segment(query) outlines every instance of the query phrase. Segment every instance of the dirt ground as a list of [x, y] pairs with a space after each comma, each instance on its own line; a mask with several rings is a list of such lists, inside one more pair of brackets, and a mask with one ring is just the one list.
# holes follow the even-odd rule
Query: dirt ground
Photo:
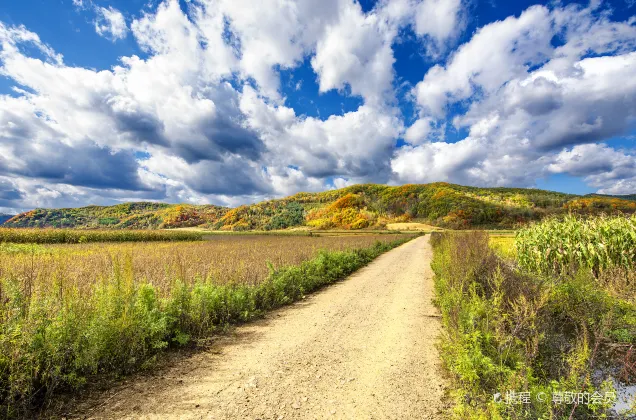
[[162, 371], [160, 376], [140, 376], [76, 407], [70, 418], [219, 419], [439, 419], [443, 408], [444, 382], [440, 374], [439, 359], [435, 344], [440, 328], [437, 311], [431, 302], [433, 288], [430, 261], [432, 253], [427, 236], [415, 239], [381, 256], [372, 263], [347, 279], [310, 296], [298, 303], [271, 313], [264, 319], [236, 328], [233, 333], [219, 339], [211, 349], [198, 353]]

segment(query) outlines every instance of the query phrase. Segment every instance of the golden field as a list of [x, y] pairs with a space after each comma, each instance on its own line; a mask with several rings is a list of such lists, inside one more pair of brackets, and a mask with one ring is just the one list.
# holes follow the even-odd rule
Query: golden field
[[221, 284], [255, 285], [264, 280], [269, 273], [268, 262], [275, 268], [298, 264], [315, 256], [319, 250], [340, 251], [369, 247], [377, 241], [386, 242], [395, 240], [405, 235], [370, 234], [368, 235], [329, 236], [217, 235], [205, 241], [187, 242], [167, 242], [95, 243], [66, 245], [0, 244], [0, 278], [11, 278], [19, 281], [24, 287], [33, 290], [55, 283], [62, 288], [77, 287], [81, 290], [90, 290], [93, 284], [112, 276], [114, 271], [121, 270], [128, 272], [135, 281], [150, 284], [167, 293], [176, 279], [191, 285], [196, 279]]

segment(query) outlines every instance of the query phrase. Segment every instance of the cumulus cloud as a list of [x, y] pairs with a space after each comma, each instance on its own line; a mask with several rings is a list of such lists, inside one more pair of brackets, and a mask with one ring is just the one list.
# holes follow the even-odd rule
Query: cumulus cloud
[[261, 3], [261, 7], [255, 7], [251, 0], [204, 0], [205, 10], [217, 10], [221, 15], [226, 17], [230, 28], [240, 49], [239, 70], [245, 76], [253, 79], [265, 95], [280, 100], [279, 88], [280, 83], [276, 68], [293, 68], [303, 59], [308, 52], [315, 48], [316, 40], [325, 32], [325, 27], [337, 19], [340, 9], [349, 1], [341, 0], [329, 0], [319, 3], [309, 0], [300, 0], [296, 2], [281, 0], [267, 0]]
[[332, 177], [342, 175], [366, 178], [384, 182], [390, 174], [389, 160], [396, 140], [402, 129], [401, 121], [397, 116], [389, 114], [371, 106], [363, 105], [359, 109], [340, 116], [333, 115], [325, 120], [298, 117], [292, 108], [267, 104], [253, 89], [245, 88], [241, 100], [241, 109], [247, 116], [248, 125], [258, 132], [265, 143], [268, 151], [265, 158], [274, 165], [286, 164], [299, 168], [306, 176], [320, 178]]
[[424, 0], [415, 6], [414, 26], [416, 34], [421, 37], [425, 37], [430, 41], [427, 45], [427, 52], [432, 55], [436, 55], [443, 51], [448, 47], [449, 43], [457, 38], [465, 28], [467, 23], [466, 6], [463, 0]]
[[[246, 128], [238, 107], [238, 92], [220, 78], [230, 73], [222, 55], [215, 55], [199, 43], [212, 33], [200, 31], [183, 14], [175, 1], [161, 5], [155, 14], [133, 21], [133, 27], [139, 43], [155, 49], [149, 58], [126, 57], [111, 71], [97, 71], [68, 66], [32, 33], [23, 28], [0, 27], [2, 73], [29, 89], [20, 92], [20, 97], [3, 96], [0, 102], [0, 130], [5, 159], [2, 163], [3, 175], [37, 178], [43, 183], [72, 185], [79, 187], [143, 191], [149, 188], [139, 176], [140, 165], [134, 153], [168, 154], [200, 169], [197, 177], [181, 178], [183, 190], [198, 190], [204, 196], [223, 193], [248, 194], [270, 189], [262, 183], [254, 181], [261, 169], [252, 163], [262, 152], [263, 144], [253, 132]], [[30, 42], [48, 56], [48, 61], [23, 55], [20, 45]], [[222, 185], [220, 173], [244, 175], [246, 180], [235, 179]], [[171, 183], [166, 181], [161, 188], [155, 184], [150, 187], [167, 192]], [[165, 168], [157, 168], [155, 173], [164, 179]], [[218, 181], [205, 182], [206, 176], [215, 176]], [[153, 45], [162, 36], [166, 42]]]
[[[123, 39], [127, 36], [128, 28], [124, 16], [120, 11], [109, 6], [108, 8], [102, 7], [97, 7], [96, 10], [95, 31], [101, 36], [106, 37], [114, 41]], [[82, 6], [81, 1], [80, 4], [75, 6]]]
[[[100, 187], [108, 199], [95, 200], [101, 203], [131, 197], [177, 201], [232, 203], [327, 187], [328, 177], [345, 176], [361, 180], [371, 178], [384, 183], [390, 175], [389, 159], [402, 126], [396, 111], [379, 99], [389, 91], [390, 77], [378, 93], [371, 88], [359, 90], [364, 75], [343, 76], [340, 80], [355, 87], [355, 94], [368, 95], [370, 104], [356, 111], [322, 120], [297, 116], [293, 109], [278, 103], [276, 67], [293, 66], [330, 34], [329, 23], [341, 24], [352, 4], [336, 0], [331, 11], [316, 7], [314, 2], [300, 2], [296, 7], [271, 2], [276, 14], [249, 13], [250, 3], [196, 1], [185, 14], [176, 0], [169, 0], [131, 21], [130, 32], [148, 57], [124, 57], [110, 70], [98, 71], [69, 65], [33, 32], [0, 24], [1, 72], [22, 87], [16, 88], [17, 96], [3, 96], [0, 102], [1, 176], [14, 180], [31, 179], [33, 183], [19, 183], [22, 192], [47, 196], [38, 205], [74, 204], [73, 195], [93, 200]], [[26, 54], [25, 44], [33, 45], [44, 58]], [[391, 75], [391, 59], [384, 72]], [[325, 71], [337, 63], [322, 65]], [[35, 201], [20, 201], [24, 205], [33, 205]], [[359, 5], [354, 10], [364, 19]]]
[[361, 96], [369, 103], [378, 104], [392, 96], [393, 65], [394, 59], [391, 44], [396, 35], [398, 26], [384, 10], [380, 9], [368, 14], [364, 14], [359, 4], [354, 2], [347, 2], [341, 13], [337, 23], [330, 27], [318, 41], [315, 55], [312, 59], [312, 66], [318, 75], [320, 92], [324, 92], [333, 89], [344, 89], [348, 84], [352, 94]]
[[267, 0], [258, 9], [250, 0], [224, 0], [219, 2], [205, 1], [207, 9], [217, 9], [228, 18], [230, 28], [240, 49], [239, 69], [244, 76], [255, 80], [261, 93], [273, 99], [279, 99], [280, 80], [276, 69], [287, 69], [295, 67], [305, 58], [315, 52], [310, 62], [317, 75], [320, 91], [325, 92], [334, 89], [344, 91], [348, 85], [351, 94], [361, 96], [368, 102], [380, 104], [393, 98], [392, 83], [394, 58], [391, 46], [400, 27], [406, 24], [405, 15], [413, 10], [414, 4], [398, 5], [403, 0], [393, 0], [379, 4], [374, 10], [364, 14], [359, 3], [346, 0], [329, 0], [318, 3], [311, 0], [300, 0], [293, 2], [281, 0]]
[[[14, 83], [12, 94], [0, 95], [0, 209], [113, 203], [121, 200], [146, 199], [234, 205], [288, 194], [369, 182], [424, 182], [444, 180], [466, 184], [534, 186], [535, 180], [557, 172], [579, 176], [601, 192], [631, 193], [636, 185], [633, 149], [618, 150], [603, 142], [633, 130], [636, 107], [636, 17], [624, 22], [613, 21], [603, 6], [532, 6], [519, 15], [483, 26], [465, 43], [439, 62], [467, 26], [467, 3], [460, 0], [380, 0], [367, 12], [356, 1], [266, 0], [257, 4], [248, 0], [191, 0], [184, 9], [178, 0], [165, 0], [136, 14], [95, 6], [92, 2], [73, 0], [80, 13], [96, 12], [95, 30], [113, 41], [130, 35], [144, 54], [121, 57], [110, 69], [100, 71], [66, 64], [64, 57], [28, 28], [0, 24], [0, 74]], [[279, 73], [304, 65], [314, 78], [320, 95], [333, 90], [363, 99], [357, 109], [320, 118], [303, 116], [289, 102]], [[438, 60], [410, 92], [416, 114], [412, 119], [396, 84], [401, 83], [394, 48], [408, 30], [418, 37], [431, 60]], [[313, 81], [296, 79], [287, 85], [310, 90]], [[468, 133], [456, 139], [451, 133]]]
[[[533, 6], [516, 18], [512, 17], [483, 27], [451, 57], [446, 66], [434, 66], [412, 91], [421, 118], [407, 130], [406, 140], [415, 146], [399, 150], [391, 163], [397, 180], [415, 182], [437, 178], [482, 185], [533, 185], [537, 178], [556, 172], [584, 177], [588, 184], [603, 191], [628, 191], [635, 173], [635, 167], [624, 162], [633, 160], [633, 154], [621, 152], [596, 143], [630, 132], [636, 113], [636, 55], [634, 51], [636, 36], [634, 19], [624, 22], [611, 22], [605, 14], [595, 15], [591, 10], [573, 6], [551, 10], [542, 6]], [[447, 121], [450, 106], [467, 105], [466, 112], [454, 115], [452, 121], [455, 127], [468, 129], [468, 137], [455, 143], [432, 142], [418, 143], [418, 139], [425, 137], [432, 124]], [[595, 166], [573, 165], [572, 154], [585, 153], [587, 165], [593, 150], [599, 152], [594, 161]], [[553, 36], [563, 38], [560, 46], [553, 46]], [[417, 166], [432, 168], [430, 172]]]
[[565, 173], [583, 177], [592, 186], [598, 188], [600, 193], [611, 194], [629, 194], [635, 192], [636, 182], [636, 154], [632, 151], [616, 150], [603, 144], [585, 144], [575, 146], [570, 149], [565, 149], [557, 155], [553, 163], [548, 166], [548, 170], [554, 173]]
[[422, 81], [418, 83], [413, 92], [419, 105], [424, 112], [441, 118], [446, 114], [448, 105], [469, 98], [480, 91], [486, 93], [494, 91], [513, 78], [525, 75], [529, 66], [540, 64], [550, 54], [551, 48], [550, 42], [553, 36], [548, 8], [541, 6], [533, 6], [522, 13], [520, 17], [512, 17], [488, 25], [480, 29], [470, 41], [460, 47], [445, 66], [437, 65], [430, 69]]
[[443, 140], [444, 137], [445, 123], [439, 123], [434, 119], [430, 117], [423, 117], [414, 122], [405, 132], [403, 136], [405, 141], [412, 145], [416, 145], [436, 140]]

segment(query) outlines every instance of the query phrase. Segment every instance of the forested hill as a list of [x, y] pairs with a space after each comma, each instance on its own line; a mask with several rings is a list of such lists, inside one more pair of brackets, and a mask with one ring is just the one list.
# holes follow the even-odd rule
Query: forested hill
[[198, 205], [150, 203], [128, 203], [104, 207], [96, 206], [62, 209], [38, 209], [17, 215], [5, 223], [6, 227], [107, 228], [119, 229], [170, 228], [197, 226], [225, 230], [267, 230], [303, 226], [321, 229], [339, 228], [346, 229], [380, 228], [389, 223], [415, 220], [447, 228], [470, 228], [475, 227], [512, 228], [549, 215], [571, 212], [580, 213], [636, 213], [636, 203], [633, 196], [620, 197], [597, 195], [580, 196], [534, 189], [504, 188], [477, 188], [444, 183], [433, 183], [420, 185], [391, 186], [372, 184], [357, 185], [318, 193], [301, 193], [285, 198], [232, 208], [209, 205]]

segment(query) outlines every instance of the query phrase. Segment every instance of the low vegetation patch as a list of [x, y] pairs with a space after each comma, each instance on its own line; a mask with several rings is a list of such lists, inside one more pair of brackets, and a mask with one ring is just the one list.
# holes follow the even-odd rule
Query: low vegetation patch
[[210, 241], [182, 243], [142, 244], [31, 245], [5, 244], [0, 249], [0, 415], [7, 417], [21, 414], [47, 403], [57, 391], [79, 389], [90, 378], [98, 374], [121, 375], [151, 364], [158, 352], [171, 347], [184, 346], [231, 323], [243, 322], [258, 316], [265, 311], [287, 304], [322, 286], [344, 278], [382, 253], [412, 238], [406, 235], [371, 235], [331, 238], [255, 236], [221, 236]]
[[[636, 380], [633, 347], [636, 343], [636, 305], [633, 282], [636, 278], [631, 264], [617, 259], [611, 269], [595, 270], [598, 266], [584, 261], [562, 259], [560, 268], [550, 261], [550, 274], [517, 261], [515, 254], [492, 250], [488, 235], [482, 232], [433, 234], [436, 303], [441, 311], [444, 330], [440, 347], [444, 365], [452, 379], [453, 417], [460, 419], [576, 419], [607, 418], [612, 412], [616, 380], [629, 384]], [[523, 232], [516, 239], [516, 251], [522, 254], [531, 246], [533, 236]], [[530, 229], [548, 229], [541, 225]]]
[[72, 244], [95, 242], [120, 242], [161, 241], [193, 241], [202, 239], [202, 234], [194, 231], [139, 230], [84, 230], [62, 229], [22, 229], [0, 228], [0, 243]]

